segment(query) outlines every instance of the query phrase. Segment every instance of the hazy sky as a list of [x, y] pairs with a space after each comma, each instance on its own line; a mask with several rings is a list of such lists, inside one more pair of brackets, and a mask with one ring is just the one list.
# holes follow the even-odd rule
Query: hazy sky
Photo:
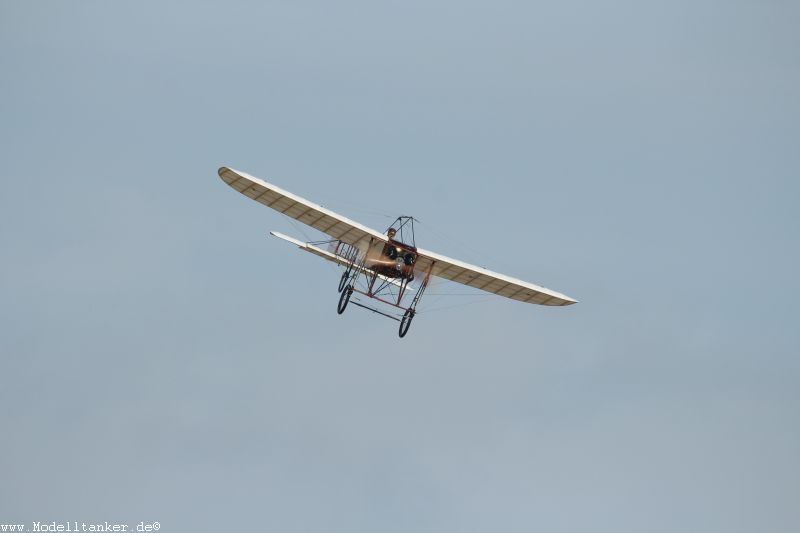
[[[0, 2], [0, 161], [0, 523], [43, 521], [160, 521], [163, 531], [398, 532], [796, 532], [800, 526], [800, 330], [798, 326], [800, 199], [800, 5], [787, 1], [461, 2]], [[500, 299], [420, 314], [405, 339], [397, 339], [395, 323], [355, 308], [336, 316], [338, 270], [267, 235], [270, 229], [304, 238], [285, 218], [226, 187], [215, 172], [223, 164], [246, 171], [381, 230], [399, 213], [419, 217], [418, 245], [553, 288], [582, 302], [561, 310]], [[429, 307], [464, 303], [464, 296], [429, 301]]]

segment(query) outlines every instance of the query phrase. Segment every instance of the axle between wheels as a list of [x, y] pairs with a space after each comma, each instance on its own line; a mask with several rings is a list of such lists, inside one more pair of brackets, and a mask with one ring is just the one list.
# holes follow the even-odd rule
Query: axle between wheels
[[[352, 285], [347, 285], [340, 288], [340, 295], [337, 307], [337, 314], [343, 314], [348, 305], [354, 289]], [[415, 315], [415, 310], [412, 308], [407, 308], [400, 322], [398, 333], [399, 337], [401, 338], [405, 337], [410, 327], [412, 321]], [[347, 281], [344, 274], [343, 275], [339, 285], [342, 285], [342, 281]]]

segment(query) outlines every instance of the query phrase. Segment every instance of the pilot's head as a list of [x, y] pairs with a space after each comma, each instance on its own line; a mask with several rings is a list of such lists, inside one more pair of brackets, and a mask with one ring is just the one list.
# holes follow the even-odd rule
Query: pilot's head
[[387, 235], [389, 239], [393, 239], [396, 234], [396, 230], [393, 228], [389, 228], [387, 231]]

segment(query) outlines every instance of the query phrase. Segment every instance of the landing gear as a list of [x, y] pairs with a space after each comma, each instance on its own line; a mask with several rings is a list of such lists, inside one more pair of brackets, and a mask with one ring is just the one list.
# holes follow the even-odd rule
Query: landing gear
[[348, 304], [353, 291], [353, 286], [351, 285], [346, 288], [342, 290], [341, 294], [337, 308], [337, 313], [342, 314], [345, 310]]
[[415, 314], [415, 310], [412, 308], [407, 308], [405, 313], [400, 323], [399, 330], [399, 337], [402, 338], [406, 335], [410, 326], [412, 320]]
[[[353, 293], [358, 293], [352, 304], [399, 322], [398, 334], [400, 338], [405, 337], [416, 314], [416, 308], [428, 284], [436, 262], [426, 258], [428, 262], [418, 273], [425, 275], [416, 277], [422, 281], [413, 288], [409, 285], [415, 280], [415, 270], [419, 266], [417, 251], [413, 244], [413, 234], [411, 245], [392, 240], [392, 233], [388, 241], [371, 236], [368, 242], [361, 243], [359, 249], [354, 245], [345, 245], [339, 240], [336, 249], [337, 262], [345, 268], [338, 281], [337, 289], [340, 294], [337, 307], [337, 314], [343, 314], [350, 302]], [[395, 308], [386, 312], [371, 302], [378, 302]], [[409, 217], [400, 217], [399, 220], [414, 221]]]

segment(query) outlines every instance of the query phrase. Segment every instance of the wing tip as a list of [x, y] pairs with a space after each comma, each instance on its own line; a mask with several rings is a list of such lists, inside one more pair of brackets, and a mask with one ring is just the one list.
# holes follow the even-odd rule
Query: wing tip
[[303, 249], [306, 245], [306, 243], [277, 231], [272, 230], [274, 231], [270, 231], [270, 235], [295, 245]]
[[579, 301], [568, 296], [561, 294], [559, 294], [558, 298], [562, 301], [557, 304], [557, 305], [562, 306], [567, 306], [579, 303]]
[[579, 303], [579, 301], [563, 294], [548, 290], [548, 292], [543, 294], [548, 294], [549, 298], [538, 302], [529, 300], [526, 302], [551, 307], [563, 307]]

